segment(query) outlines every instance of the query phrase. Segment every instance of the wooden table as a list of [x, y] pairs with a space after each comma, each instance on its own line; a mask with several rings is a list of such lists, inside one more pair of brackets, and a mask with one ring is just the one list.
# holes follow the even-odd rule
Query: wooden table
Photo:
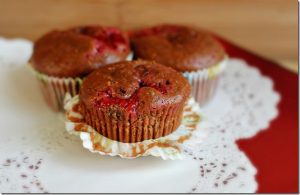
[[289, 69], [297, 70], [297, 1], [291, 0], [224, 0], [220, 1], [202, 0], [62, 0], [0, 0], [0, 36], [11, 37], [25, 37], [33, 40], [50, 30], [57, 28], [64, 28], [76, 25], [87, 24], [97, 24], [112, 25], [127, 29], [160, 23], [181, 23], [193, 25], [208, 29], [224, 37], [245, 48], [275, 61], [286, 64]]

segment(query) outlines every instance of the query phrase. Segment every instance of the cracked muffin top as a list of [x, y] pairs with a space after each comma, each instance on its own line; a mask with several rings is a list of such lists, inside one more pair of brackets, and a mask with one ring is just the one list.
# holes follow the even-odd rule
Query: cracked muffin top
[[182, 75], [182, 74], [169, 67], [167, 67], [152, 61], [136, 60], [137, 61], [121, 62], [112, 64], [101, 67], [87, 76], [83, 83], [79, 94], [81, 103], [88, 109], [104, 109], [114, 107], [133, 114], [144, 113], [149, 113], [166, 105], [167, 106], [174, 104], [184, 104], [190, 95], [190, 86], [187, 80]]
[[221, 44], [206, 31], [185, 26], [175, 25], [160, 25], [152, 27], [134, 31], [130, 33], [130, 39], [135, 58], [139, 58], [147, 60], [153, 60], [157, 62], [171, 67], [181, 72], [187, 72], [196, 71], [200, 69], [207, 68], [217, 64], [225, 58], [225, 52]]
[[127, 35], [120, 30], [113, 27], [91, 26], [83, 26], [81, 27], [77, 27], [65, 30], [55, 30], [48, 33], [43, 36], [35, 42], [33, 52], [31, 59], [31, 63], [34, 69], [40, 72], [51, 76], [62, 77], [83, 77], [85, 76], [94, 70], [104, 65], [125, 60], [130, 52], [129, 41]]

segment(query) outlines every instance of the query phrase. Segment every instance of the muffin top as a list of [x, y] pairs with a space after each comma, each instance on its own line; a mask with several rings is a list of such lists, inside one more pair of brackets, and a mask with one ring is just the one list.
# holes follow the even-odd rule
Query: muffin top
[[220, 43], [216, 40], [207, 32], [189, 27], [176, 25], [161, 25], [144, 29], [133, 32], [130, 35], [131, 44], [134, 51], [135, 57], [147, 60], [153, 60], [165, 65], [171, 66], [178, 71], [185, 72], [195, 71], [215, 65], [225, 58], [225, 52]]
[[133, 114], [149, 112], [153, 111], [166, 105], [184, 103], [188, 99], [190, 92], [190, 86], [187, 80], [178, 72], [173, 69], [154, 62], [139, 60], [136, 61], [122, 62], [112, 64], [101, 67], [87, 76], [83, 83], [79, 94], [81, 103], [88, 109], [104, 109], [117, 107], [117, 109], [123, 109], [125, 112]]
[[124, 60], [126, 59], [130, 52], [129, 41], [127, 35], [122, 32], [118, 29], [113, 27], [91, 26], [84, 26], [82, 27], [77, 27], [66, 30], [57, 30], [50, 32], [43, 36], [35, 42], [31, 63], [36, 70], [47, 75], [61, 77], [81, 77], [85, 76], [94, 70], [106, 64], [112, 63]]

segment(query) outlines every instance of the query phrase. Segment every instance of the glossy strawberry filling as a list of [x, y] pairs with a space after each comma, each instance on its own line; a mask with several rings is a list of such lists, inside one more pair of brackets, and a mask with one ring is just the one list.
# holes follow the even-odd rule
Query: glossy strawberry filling
[[112, 50], [117, 50], [115, 51], [123, 52], [127, 51], [129, 47], [128, 44], [128, 43], [123, 36], [123, 35], [116, 31], [117, 32], [107, 32], [106, 30], [105, 34], [101, 34], [93, 37], [96, 39], [97, 39], [98, 47], [98, 51], [101, 52], [105, 49], [108, 48]]
[[96, 42], [96, 47], [97, 53], [101, 53], [106, 49], [108, 49], [120, 52], [125, 52], [129, 50], [129, 44], [128, 42], [121, 32], [117, 29], [112, 27], [108, 27], [103, 29], [97, 29], [97, 27], [83, 27], [78, 30], [78, 33], [94, 38]]
[[103, 108], [115, 105], [119, 106], [123, 108], [128, 112], [133, 113], [136, 111], [138, 105], [138, 101], [137, 92], [134, 93], [130, 98], [126, 99], [124, 99], [113, 97], [112, 96], [111, 90], [108, 90], [101, 92], [98, 94], [98, 98], [95, 101], [95, 105], [100, 108]]
[[164, 85], [162, 85], [155, 83], [147, 83], [147, 84], [142, 81], [140, 83], [140, 88], [133, 93], [130, 98], [125, 99], [114, 97], [112, 97], [112, 90], [110, 89], [103, 91], [98, 93], [97, 97], [94, 101], [95, 105], [99, 108], [103, 108], [115, 105], [119, 106], [123, 108], [128, 112], [132, 114], [136, 113], [136, 112], [138, 105], [138, 94], [140, 89], [144, 87], [149, 87], [154, 89], [158, 91], [163, 94], [167, 94], [168, 87]]

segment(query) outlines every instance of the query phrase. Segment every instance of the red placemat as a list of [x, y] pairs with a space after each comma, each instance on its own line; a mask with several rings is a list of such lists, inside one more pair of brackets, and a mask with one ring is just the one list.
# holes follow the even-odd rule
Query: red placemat
[[266, 130], [261, 132], [253, 138], [240, 140], [238, 142], [240, 149], [245, 152], [257, 169], [258, 171], [256, 178], [258, 182], [258, 192], [279, 193], [294, 193], [299, 192], [298, 163], [299, 156], [298, 145], [298, 75], [287, 70], [281, 67], [277, 64], [271, 61], [243, 49], [222, 38], [217, 37], [225, 47], [230, 57], [235, 57], [244, 59], [250, 64], [260, 69], [263, 75], [270, 77], [274, 82], [274, 89], [280, 93], [281, 99], [278, 106], [279, 114], [277, 118], [271, 122], [270, 126]]

